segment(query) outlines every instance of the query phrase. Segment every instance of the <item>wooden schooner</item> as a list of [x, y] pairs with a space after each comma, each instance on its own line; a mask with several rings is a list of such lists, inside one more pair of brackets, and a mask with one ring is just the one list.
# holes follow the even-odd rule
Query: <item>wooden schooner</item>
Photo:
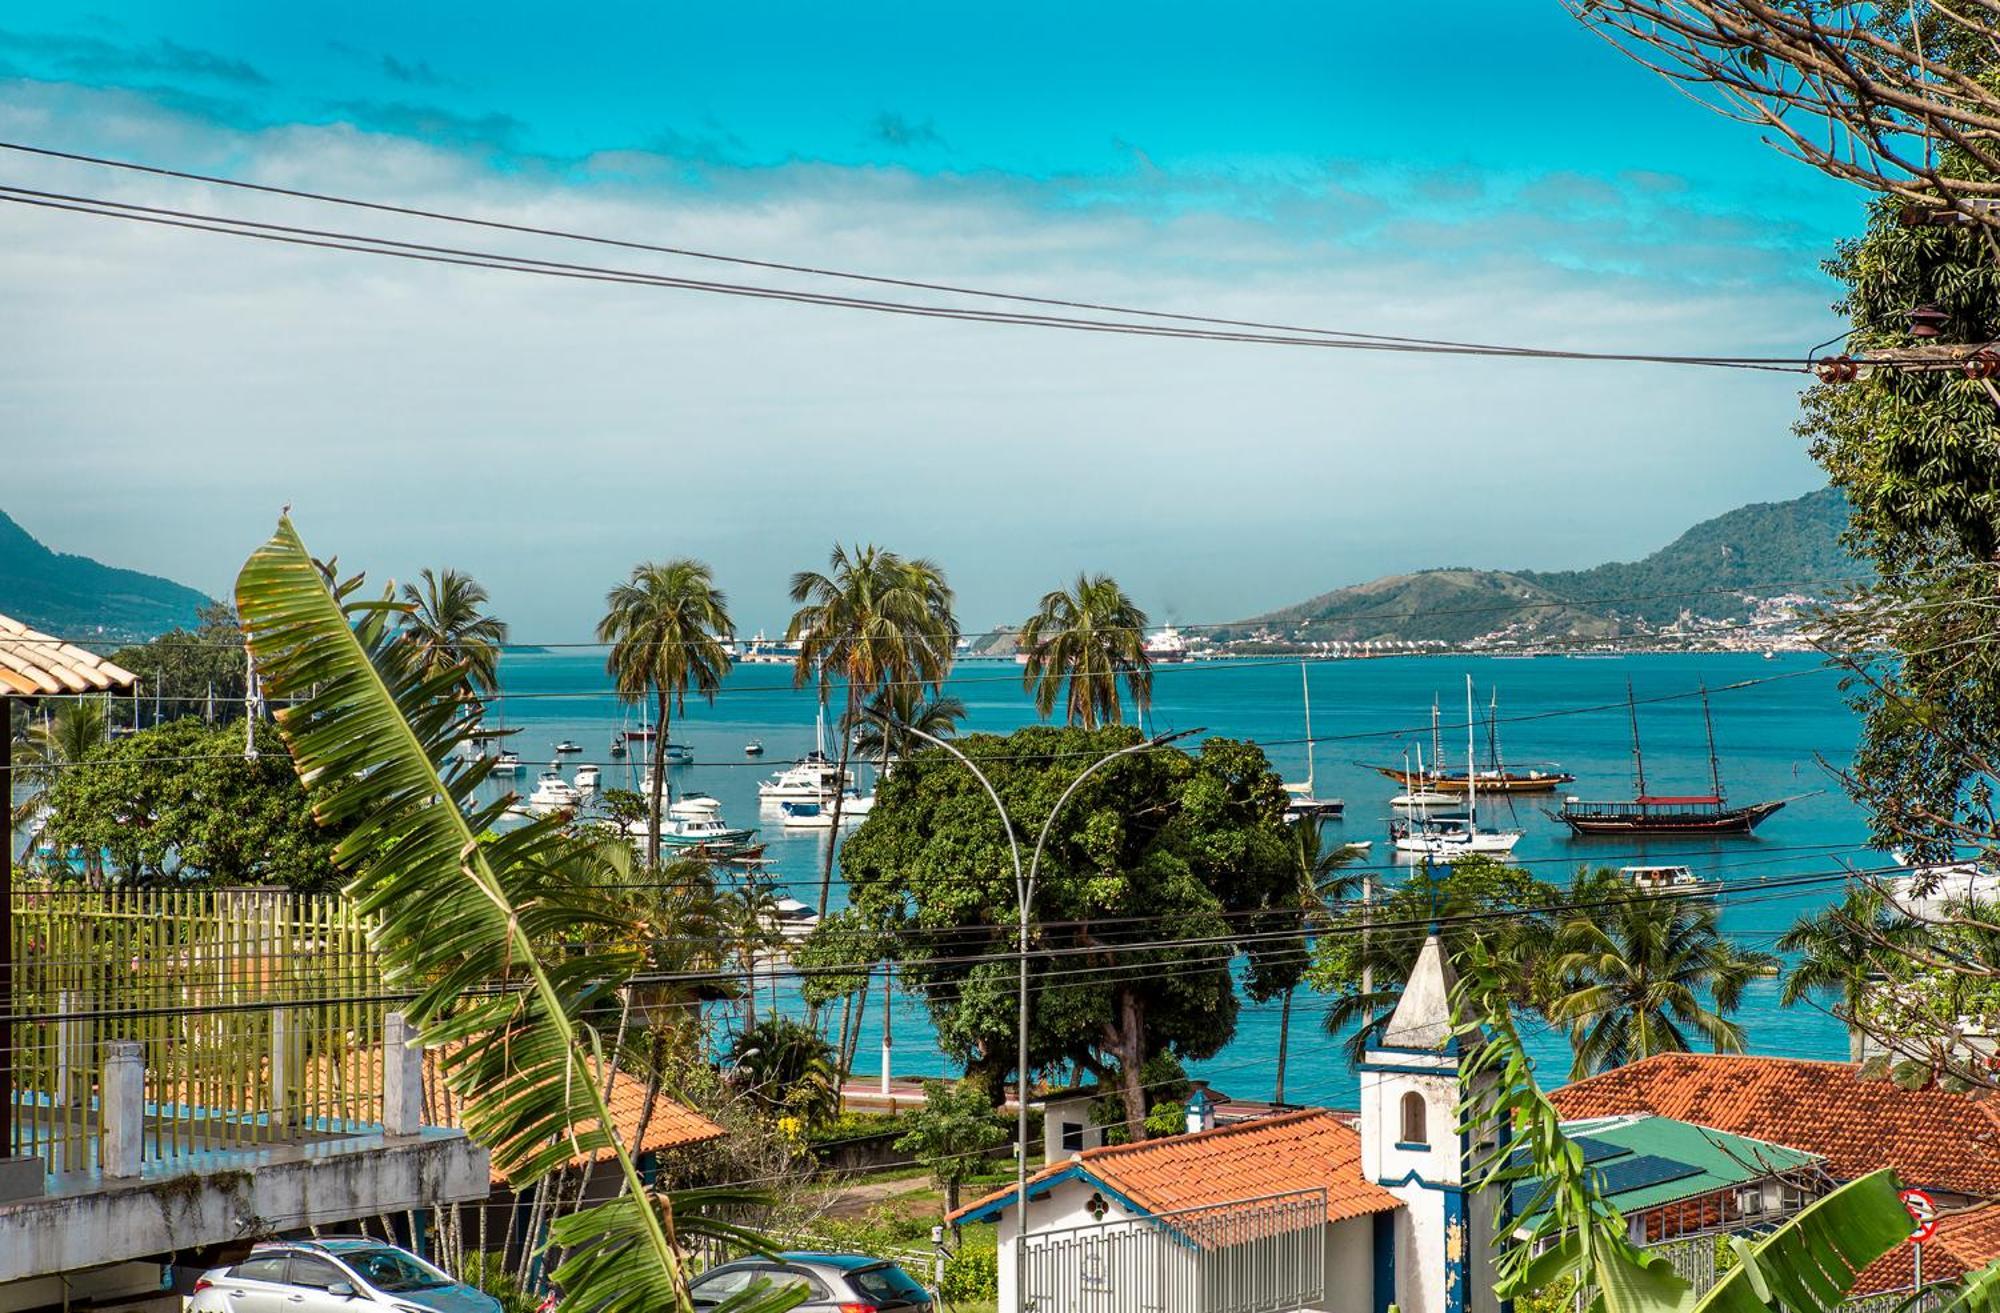
[[1706, 685], [1700, 689], [1711, 771], [1711, 793], [1706, 795], [1655, 795], [1648, 792], [1636, 715], [1636, 699], [1628, 679], [1628, 707], [1631, 723], [1636, 795], [1631, 801], [1588, 802], [1568, 797], [1559, 811], [1544, 811], [1580, 836], [1679, 834], [1749, 834], [1758, 824], [1785, 806], [1789, 799], [1728, 806], [1721, 781]]
[[[1487, 725], [1489, 766], [1476, 771], [1478, 791], [1490, 794], [1522, 794], [1553, 793], [1559, 786], [1574, 782], [1574, 775], [1557, 770], [1511, 771], [1502, 765], [1497, 729], [1497, 694], [1494, 690]], [[1429, 771], [1411, 771], [1406, 764], [1402, 767], [1362, 764], [1391, 780], [1410, 793], [1427, 791], [1451, 794], [1466, 794], [1472, 787], [1473, 763], [1468, 759], [1466, 772], [1451, 774], [1443, 770], [1438, 702], [1434, 699], [1432, 718], [1433, 764]]]

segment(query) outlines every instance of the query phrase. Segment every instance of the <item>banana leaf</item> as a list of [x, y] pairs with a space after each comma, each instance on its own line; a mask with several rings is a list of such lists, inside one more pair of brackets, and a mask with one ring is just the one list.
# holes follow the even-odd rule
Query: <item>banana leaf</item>
[[[2000, 1263], [1996, 1263], [1966, 1277], [1960, 1287], [1941, 1303], [1930, 1309], [1928, 1313], [2000, 1313]], [[1925, 1296], [1920, 1291], [1901, 1307], [1908, 1308], [1919, 1305]]]
[[[459, 1100], [464, 1127], [517, 1189], [543, 1178], [577, 1154], [612, 1155], [624, 1189], [619, 1198], [565, 1216], [551, 1231], [566, 1257], [553, 1275], [567, 1307], [605, 1313], [690, 1310], [687, 1261], [672, 1237], [709, 1229], [700, 1211], [718, 1200], [705, 1195], [689, 1215], [677, 1217], [675, 1196], [655, 1194], [643, 1181], [604, 1101], [604, 1047], [595, 1023], [640, 963], [628, 909], [612, 893], [599, 846], [567, 836], [556, 818], [495, 832], [505, 801], [479, 807], [473, 796], [488, 767], [461, 761], [455, 751], [470, 733], [463, 668], [427, 674], [413, 645], [397, 641], [393, 600], [361, 598], [359, 577], [342, 582], [312, 557], [290, 522], [282, 518], [273, 537], [250, 557], [236, 580], [236, 607], [265, 690], [317, 817], [345, 832], [334, 859], [349, 877], [347, 894], [374, 924], [374, 945], [389, 980], [418, 994], [406, 1011], [440, 1057], [445, 1081]], [[786, 1309], [803, 1297], [794, 1290], [749, 1301], [764, 1310]]]
[[1738, 1264], [1695, 1306], [1697, 1313], [1818, 1313], [1842, 1304], [1861, 1270], [1909, 1238], [1912, 1222], [1900, 1199], [1892, 1170], [1884, 1169], [1851, 1182], [1820, 1199], [1756, 1243], [1737, 1243]]

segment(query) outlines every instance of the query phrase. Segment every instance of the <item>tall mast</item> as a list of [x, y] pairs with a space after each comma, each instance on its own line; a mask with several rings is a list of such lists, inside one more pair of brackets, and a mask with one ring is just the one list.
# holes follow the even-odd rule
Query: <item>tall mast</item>
[[1647, 792], [1636, 712], [1636, 701], [1632, 683], [1628, 677], [1628, 707], [1632, 736], [1632, 743], [1636, 782], [1636, 799], [1645, 799]]
[[1723, 788], [1720, 780], [1718, 760], [1709, 701], [1704, 680], [1700, 687], [1711, 773], [1712, 793], [1719, 805], [1723, 797]]
[[1467, 755], [1466, 760], [1467, 772], [1468, 824], [1473, 832], [1477, 832], [1476, 771], [1474, 764], [1475, 719], [1473, 697], [1473, 679], [1468, 673], [1466, 677], [1467, 737]]
[[1498, 746], [1497, 725], [1497, 683], [1490, 692], [1489, 714], [1487, 724], [1490, 756], [1492, 769], [1497, 779], [1504, 780], [1504, 771]]
[[1434, 775], [1441, 779], [1444, 773], [1440, 723], [1440, 713], [1438, 697], [1434, 692], [1432, 715], [1432, 743], [1433, 753], [1431, 769]]
[[1304, 714], [1306, 745], [1306, 752], [1308, 763], [1306, 782], [1308, 797], [1313, 795], [1315, 761], [1314, 760], [1314, 746], [1310, 707], [1310, 697], [1309, 682], [1306, 662], [1302, 660], [1300, 664], [1304, 705]]

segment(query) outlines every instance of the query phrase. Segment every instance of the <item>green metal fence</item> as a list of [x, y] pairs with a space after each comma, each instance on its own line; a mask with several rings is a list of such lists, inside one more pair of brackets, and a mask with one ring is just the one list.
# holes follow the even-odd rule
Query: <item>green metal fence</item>
[[144, 1156], [149, 1162], [214, 1150], [296, 1140], [379, 1122], [381, 1113], [383, 988], [364, 926], [342, 899], [270, 890], [87, 889], [55, 886], [18, 888], [13, 893], [13, 953], [16, 966], [14, 1079], [17, 1110], [12, 1151], [43, 1156], [55, 1172], [87, 1169], [96, 1159], [98, 1085], [108, 1042], [133, 1039], [143, 1045], [147, 1108]]

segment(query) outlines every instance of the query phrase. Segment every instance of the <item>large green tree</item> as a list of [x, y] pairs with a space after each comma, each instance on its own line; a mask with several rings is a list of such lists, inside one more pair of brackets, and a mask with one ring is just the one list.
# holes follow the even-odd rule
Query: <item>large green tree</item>
[[94, 697], [64, 699], [55, 710], [45, 703], [39, 716], [31, 718], [22, 742], [15, 748], [14, 777], [16, 790], [11, 821], [13, 829], [30, 831], [29, 840], [35, 840], [39, 814], [48, 804], [49, 795], [63, 776], [102, 748], [108, 735], [105, 701]]
[[1805, 914], [1775, 943], [1778, 951], [1795, 955], [1784, 979], [1779, 1003], [1788, 1008], [1826, 995], [1834, 998], [1836, 1014], [1849, 1024], [1851, 1060], [1862, 1059], [1867, 1023], [1864, 1011], [1869, 995], [1890, 969], [1907, 969], [1907, 964], [1895, 960], [1897, 953], [1922, 949], [1932, 938], [1930, 927], [1897, 906], [1877, 887], [1856, 883], [1840, 903]]
[[706, 563], [685, 557], [635, 565], [628, 580], [613, 588], [606, 597], [606, 613], [597, 626], [598, 640], [612, 644], [605, 664], [621, 699], [631, 704], [653, 699], [656, 711], [648, 803], [646, 860], [649, 866], [659, 862], [667, 747], [673, 714], [684, 711], [688, 689], [712, 701], [732, 663], [726, 641], [734, 630], [725, 599]]
[[[941, 566], [925, 558], [907, 558], [872, 544], [849, 547], [835, 544], [826, 571], [798, 571], [791, 580], [790, 595], [797, 608], [788, 625], [787, 639], [799, 644], [795, 672], [797, 686], [815, 685], [824, 706], [838, 683], [845, 703], [838, 723], [844, 727], [856, 722], [861, 707], [885, 688], [903, 685], [938, 690], [953, 664], [959, 629], [953, 610], [954, 596]], [[831, 799], [834, 824], [823, 853], [817, 912], [826, 915], [844, 797], [843, 789]], [[837, 759], [843, 781], [851, 757], [853, 734], [843, 728]]]
[[[1239, 1005], [1230, 960], [1245, 949], [1255, 970], [1268, 954], [1288, 951], [1279, 935], [1297, 927], [1297, 875], [1283, 816], [1286, 794], [1261, 751], [1252, 744], [1212, 738], [1194, 754], [1168, 749], [1134, 754], [1089, 776], [1054, 820], [1031, 910], [1029, 1063], [1036, 1072], [1078, 1067], [1121, 1092], [1129, 1133], [1142, 1139], [1146, 1107], [1142, 1068], [1158, 1054], [1194, 1061], [1216, 1053], [1234, 1033]], [[1016, 1050], [1016, 891], [1005, 831], [985, 790], [955, 759], [934, 747], [911, 755], [880, 787], [874, 811], [847, 845], [845, 865], [855, 904], [886, 931], [906, 986], [925, 999], [943, 1050], [997, 1088], [1014, 1066]], [[1099, 758], [1138, 741], [1137, 730], [1035, 726], [1005, 736], [967, 735], [956, 744], [992, 780], [1023, 843], [1031, 846], [1065, 789]]]
[[1081, 574], [1069, 588], [1052, 590], [1042, 598], [1038, 610], [1021, 628], [1018, 643], [1025, 658], [1024, 687], [1033, 690], [1038, 712], [1046, 718], [1062, 700], [1066, 723], [1085, 728], [1122, 722], [1119, 682], [1123, 682], [1133, 704], [1135, 721], [1141, 718], [1151, 699], [1152, 673], [1144, 638], [1147, 617], [1111, 576]]
[[87, 868], [100, 859], [111, 877], [125, 881], [285, 886], [302, 891], [326, 890], [340, 883], [332, 856], [342, 833], [317, 823], [283, 741], [267, 723], [256, 725], [256, 757], [246, 755], [243, 726], [212, 726], [192, 717], [111, 740], [92, 751], [80, 768], [61, 770], [45, 794], [50, 813], [43, 838], [57, 855], [80, 854]]

